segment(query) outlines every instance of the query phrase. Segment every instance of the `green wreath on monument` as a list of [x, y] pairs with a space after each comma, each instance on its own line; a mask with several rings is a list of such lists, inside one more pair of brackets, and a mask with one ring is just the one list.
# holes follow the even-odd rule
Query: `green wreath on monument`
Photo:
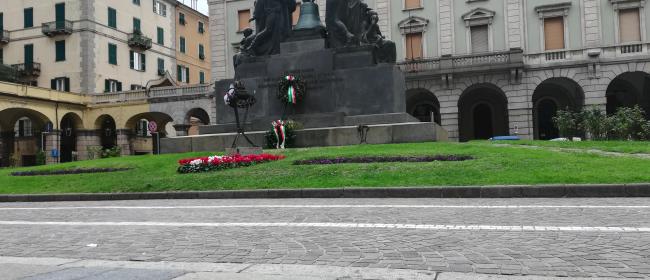
[[278, 89], [278, 99], [285, 104], [291, 104], [296, 105], [299, 101], [303, 100], [306, 94], [306, 86], [303, 80], [296, 76], [291, 75], [287, 75], [282, 78], [279, 82]]

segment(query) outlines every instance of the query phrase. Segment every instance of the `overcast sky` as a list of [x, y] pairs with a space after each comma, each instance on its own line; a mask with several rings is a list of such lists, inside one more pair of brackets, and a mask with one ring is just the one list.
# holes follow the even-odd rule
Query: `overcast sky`
[[[207, 0], [198, 0], [198, 10], [204, 14], [208, 15], [209, 12], [208, 7]], [[191, 2], [191, 0], [178, 0], [180, 1], [189, 6], [190, 6]]]

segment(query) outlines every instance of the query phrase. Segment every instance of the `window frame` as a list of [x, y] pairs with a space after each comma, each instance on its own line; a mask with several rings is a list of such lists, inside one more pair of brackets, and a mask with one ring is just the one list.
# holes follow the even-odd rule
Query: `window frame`
[[[61, 62], [66, 61], [66, 45], [65, 40], [57, 40], [59, 41], [55, 41], [55, 62]], [[61, 58], [59, 55], [60, 53], [62, 56]], [[62, 53], [60, 48], [60, 47], [62, 48]]]
[[117, 29], [117, 10], [109, 6], [107, 9], [107, 26], [110, 28]]
[[[113, 65], [118, 65], [117, 44], [109, 43], [108, 44], [108, 64]], [[111, 52], [113, 52], [113, 56], [111, 56]]]
[[184, 36], [180, 36], [179, 41], [179, 50], [181, 53], [186, 54], [187, 49], [186, 42], [186, 38]]
[[[34, 9], [33, 7], [23, 8], [23, 18], [24, 16], [23, 28], [25, 29], [34, 27]], [[28, 13], [29, 10], [29, 17], [27, 17]]]
[[424, 9], [424, 5], [423, 0], [418, 0], [419, 2], [419, 7], [407, 8], [406, 1], [408, 0], [402, 0], [402, 10], [405, 11], [411, 11], [415, 10]]

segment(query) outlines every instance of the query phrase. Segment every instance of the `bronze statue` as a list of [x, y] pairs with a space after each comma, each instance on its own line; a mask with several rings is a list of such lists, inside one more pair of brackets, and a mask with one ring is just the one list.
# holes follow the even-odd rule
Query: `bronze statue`
[[257, 0], [255, 4], [255, 9], [252, 20], [256, 22], [256, 29], [257, 33], [248, 47], [244, 51], [248, 52], [256, 56], [278, 54], [280, 51], [280, 43], [286, 40], [291, 33], [292, 27], [292, 14], [296, 9], [297, 5], [296, 0]]
[[376, 56], [377, 62], [396, 63], [396, 46], [394, 42], [385, 39], [385, 36], [383, 36], [378, 25], [379, 18], [377, 12], [373, 10], [368, 10], [366, 20], [364, 26], [364, 32], [361, 39], [362, 43], [373, 45], [376, 47]]

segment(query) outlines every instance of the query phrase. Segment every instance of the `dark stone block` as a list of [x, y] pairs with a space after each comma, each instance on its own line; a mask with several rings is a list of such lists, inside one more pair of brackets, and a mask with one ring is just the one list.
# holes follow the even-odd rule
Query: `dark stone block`
[[484, 187], [481, 187], [481, 198], [519, 198], [523, 196], [522, 191], [520, 186], [488, 186]]
[[302, 52], [306, 52], [317, 51], [325, 49], [326, 43], [325, 39], [321, 38], [310, 39], [297, 41], [288, 41], [281, 44], [281, 54], [288, 54]]
[[340, 198], [344, 197], [344, 189], [340, 188], [342, 189], [302, 189], [301, 192], [302, 198]]
[[481, 196], [481, 187], [444, 187], [446, 188], [441, 188], [441, 197], [444, 198], [480, 198]]
[[624, 186], [627, 196], [632, 197], [650, 197], [650, 185], [646, 184], [629, 184]]
[[335, 69], [342, 69], [357, 68], [368, 67], [372, 66], [376, 64], [373, 48], [375, 47], [366, 46], [362, 47], [347, 48], [337, 49], [335, 54], [334, 61]]
[[235, 199], [260, 199], [267, 198], [268, 196], [268, 191], [266, 190], [243, 190], [241, 191], [232, 191], [232, 198]]
[[566, 187], [562, 185], [549, 185], [547, 186], [530, 186], [522, 188], [522, 196], [532, 198], [560, 198], [566, 196]]
[[299, 189], [271, 189], [273, 190], [268, 190], [266, 193], [267, 197], [266, 198], [274, 199], [275, 198], [301, 198], [302, 196], [302, 191]]
[[232, 197], [232, 192], [230, 191], [206, 191], [204, 192], [197, 192], [197, 199], [231, 199]]
[[625, 185], [621, 184], [622, 185], [582, 185], [566, 186], [566, 196], [569, 197], [623, 197], [627, 196]]
[[344, 197], [347, 198], [382, 198], [386, 197], [386, 189], [380, 188], [344, 188], [343, 193]]
[[442, 189], [438, 187], [414, 187], [412, 188], [389, 188], [386, 193], [387, 197], [396, 198], [438, 198], [442, 197]]

